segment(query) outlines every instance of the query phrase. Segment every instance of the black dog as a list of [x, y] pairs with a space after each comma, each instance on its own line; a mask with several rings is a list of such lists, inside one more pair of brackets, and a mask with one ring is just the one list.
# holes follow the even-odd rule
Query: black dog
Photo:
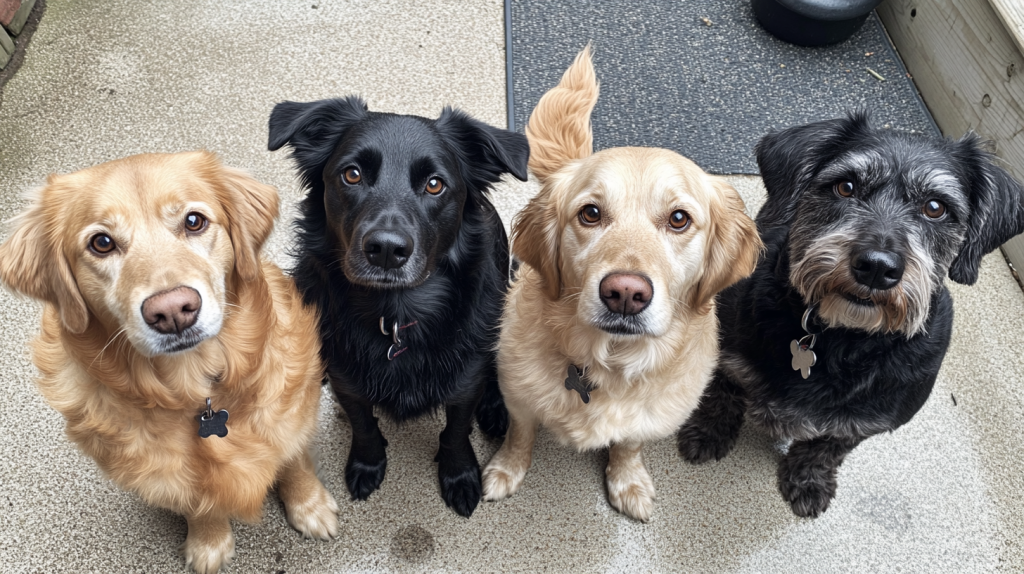
[[504, 435], [508, 418], [496, 381], [495, 352], [499, 321], [509, 273], [508, 243], [503, 224], [485, 193], [506, 171], [525, 181], [529, 149], [525, 136], [488, 126], [447, 107], [438, 119], [369, 112], [361, 99], [353, 97], [307, 103], [285, 102], [276, 105], [269, 120], [269, 150], [289, 145], [308, 194], [299, 207], [297, 263], [292, 273], [307, 303], [319, 307], [323, 358], [333, 390], [351, 422], [353, 438], [344, 476], [353, 498], [366, 499], [382, 482], [386, 467], [385, 441], [371, 409], [376, 405], [399, 422], [445, 407], [447, 421], [436, 457], [442, 497], [460, 515], [471, 516], [481, 497], [480, 469], [469, 439], [474, 411], [483, 430], [494, 437]]
[[864, 113], [812, 124], [766, 135], [757, 146], [757, 158], [769, 197], [756, 220], [767, 250], [752, 276], [718, 295], [722, 348], [719, 368], [696, 413], [678, 433], [682, 457], [694, 463], [723, 458], [734, 445], [745, 414], [777, 436], [794, 440], [778, 469], [779, 489], [798, 516], [816, 516], [826, 510], [836, 491], [836, 471], [846, 455], [865, 438], [895, 429], [909, 421], [928, 399], [952, 334], [953, 305], [943, 277], [965, 284], [977, 281], [981, 257], [1024, 229], [1024, 194], [1020, 185], [996, 165], [973, 133], [955, 142], [871, 128]]

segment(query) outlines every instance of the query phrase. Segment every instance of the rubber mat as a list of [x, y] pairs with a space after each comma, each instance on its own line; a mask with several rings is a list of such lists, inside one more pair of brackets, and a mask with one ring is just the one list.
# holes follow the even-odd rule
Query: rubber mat
[[870, 109], [876, 123], [898, 129], [939, 134], [937, 129], [874, 12], [853, 38], [831, 47], [807, 48], [788, 44], [766, 33], [756, 22], [748, 0], [592, 0], [506, 0], [506, 15], [509, 62], [509, 119], [520, 132], [541, 95], [554, 86], [579, 50], [591, 41], [601, 94], [593, 116], [595, 149], [628, 145], [666, 147], [685, 155], [712, 173], [757, 174], [753, 149], [759, 138], [770, 130], [840, 116], [850, 109]]

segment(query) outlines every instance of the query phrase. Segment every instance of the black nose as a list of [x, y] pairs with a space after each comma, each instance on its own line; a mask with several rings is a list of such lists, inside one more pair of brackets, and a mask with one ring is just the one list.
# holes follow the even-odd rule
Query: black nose
[[904, 258], [898, 254], [889, 251], [871, 250], [865, 250], [854, 254], [851, 264], [851, 270], [857, 282], [873, 289], [882, 290], [890, 289], [899, 283], [904, 272], [905, 266]]
[[386, 269], [394, 269], [402, 267], [407, 261], [413, 250], [414, 242], [407, 234], [398, 231], [384, 230], [370, 232], [365, 238], [363, 244], [363, 250], [367, 259], [372, 265]]

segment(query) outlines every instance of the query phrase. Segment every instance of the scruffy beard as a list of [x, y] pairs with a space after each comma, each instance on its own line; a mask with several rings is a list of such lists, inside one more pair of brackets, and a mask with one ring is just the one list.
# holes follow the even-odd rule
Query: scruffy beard
[[932, 267], [932, 261], [925, 251], [912, 244], [905, 258], [905, 269], [901, 282], [887, 290], [872, 289], [857, 282], [850, 271], [850, 237], [841, 233], [833, 233], [819, 238], [809, 244], [800, 258], [794, 257], [789, 279], [807, 304], [818, 304], [817, 313], [827, 326], [839, 326], [875, 333], [903, 333], [909, 338], [924, 331], [929, 311], [932, 290], [939, 282], [929, 271]]

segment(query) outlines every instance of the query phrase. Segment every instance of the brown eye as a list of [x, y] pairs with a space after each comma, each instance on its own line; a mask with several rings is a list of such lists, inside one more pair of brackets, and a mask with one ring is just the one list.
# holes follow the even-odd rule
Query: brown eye
[[199, 213], [191, 212], [186, 215], [184, 222], [185, 229], [191, 233], [198, 233], [203, 231], [207, 225], [207, 219]]
[[97, 234], [91, 238], [89, 245], [90, 249], [97, 254], [104, 255], [113, 251], [116, 247], [114, 240], [109, 235], [103, 234]]
[[350, 167], [344, 170], [343, 177], [345, 182], [351, 185], [355, 185], [361, 182], [361, 173], [359, 169], [354, 167]]
[[436, 195], [442, 192], [444, 188], [444, 181], [437, 177], [431, 177], [427, 182], [425, 189], [426, 192], [432, 195]]
[[690, 223], [690, 217], [684, 210], [677, 210], [672, 212], [669, 219], [669, 225], [673, 230], [680, 231], [687, 229]]
[[834, 185], [834, 191], [839, 195], [843, 197], [852, 197], [854, 193], [854, 186], [852, 182], [848, 181], [843, 181]]
[[943, 216], [946, 211], [946, 206], [942, 203], [936, 200], [930, 200], [924, 204], [922, 208], [923, 213], [928, 217], [932, 219], [937, 219]]
[[596, 205], [588, 204], [581, 209], [579, 216], [580, 221], [585, 225], [594, 225], [601, 221], [601, 216], [600, 210]]

